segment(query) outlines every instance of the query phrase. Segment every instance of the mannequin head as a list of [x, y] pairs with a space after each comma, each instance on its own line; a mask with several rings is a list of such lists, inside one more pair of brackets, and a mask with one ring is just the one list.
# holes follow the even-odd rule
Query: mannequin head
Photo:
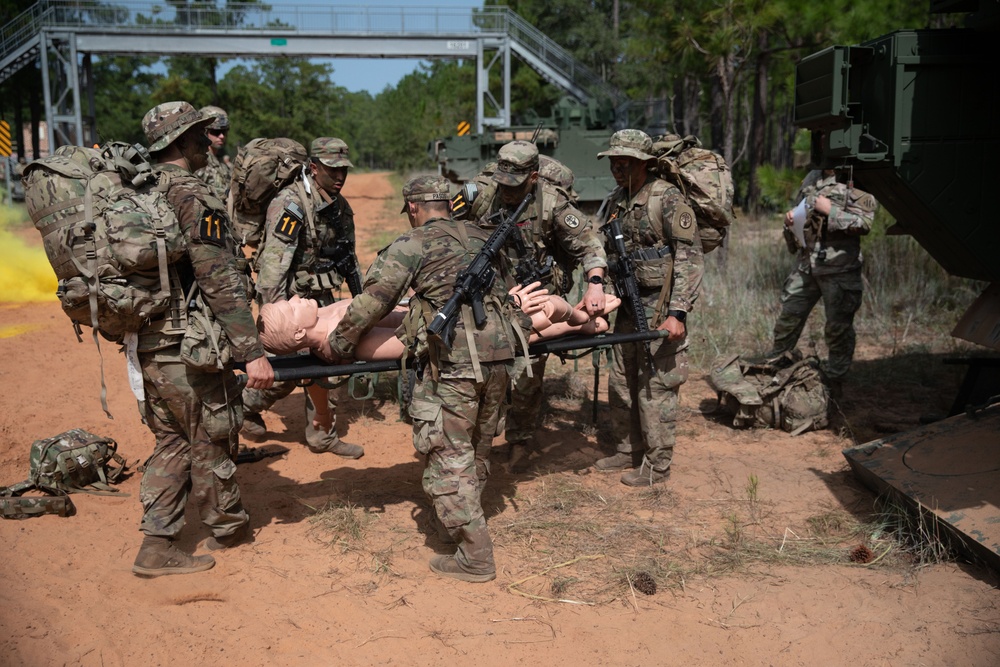
[[268, 351], [277, 354], [290, 354], [309, 346], [307, 335], [308, 331], [315, 327], [318, 321], [318, 303], [314, 300], [294, 296], [289, 300], [265, 304], [261, 307], [258, 326], [261, 342]]

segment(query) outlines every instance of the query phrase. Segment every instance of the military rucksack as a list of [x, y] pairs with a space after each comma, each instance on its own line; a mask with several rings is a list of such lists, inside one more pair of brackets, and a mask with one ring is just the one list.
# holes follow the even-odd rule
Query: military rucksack
[[299, 142], [286, 138], [256, 138], [240, 148], [233, 165], [230, 188], [231, 218], [236, 232], [237, 240], [246, 245], [258, 245], [262, 237], [267, 207], [280, 190], [302, 175], [308, 160], [307, 150]]
[[680, 138], [675, 135], [665, 135], [654, 139], [652, 152], [657, 158], [657, 171], [661, 177], [679, 187], [687, 197], [696, 215], [703, 249], [707, 253], [721, 245], [735, 217], [733, 208], [734, 188], [730, 167], [722, 156], [701, 146], [700, 140], [693, 136]]
[[184, 255], [185, 243], [178, 221], [164, 194], [156, 189], [156, 179], [143, 146], [112, 142], [99, 149], [71, 146], [59, 147], [53, 155], [33, 161], [24, 171], [25, 200], [30, 217], [42, 236], [45, 252], [58, 280], [57, 296], [80, 337], [80, 325], [93, 326], [95, 341], [99, 332], [110, 341], [121, 342], [125, 333], [138, 331], [151, 316], [164, 312], [170, 303], [169, 264]]
[[733, 426], [738, 428], [761, 427], [780, 428], [795, 435], [811, 430], [824, 429], [828, 424], [829, 395], [816, 356], [803, 358], [798, 353], [789, 353], [777, 359], [754, 363], [742, 360], [739, 355], [732, 356], [714, 367], [709, 377], [709, 383], [718, 394], [720, 412], [731, 414]]
[[52, 437], [38, 440], [32, 444], [30, 451], [29, 483], [41, 487], [53, 488], [70, 493], [80, 492], [97, 493], [118, 493], [110, 484], [120, 479], [127, 467], [124, 458], [117, 453], [117, 443], [113, 439], [96, 435], [82, 429], [76, 428]]

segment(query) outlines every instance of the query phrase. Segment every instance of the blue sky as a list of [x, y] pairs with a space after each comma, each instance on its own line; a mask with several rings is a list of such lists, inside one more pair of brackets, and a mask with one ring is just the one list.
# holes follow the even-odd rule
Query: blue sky
[[[351, 59], [331, 59], [319, 62], [329, 62], [333, 67], [334, 71], [331, 78], [334, 84], [353, 92], [366, 90], [374, 95], [380, 92], [387, 86], [394, 86], [401, 78], [417, 69], [421, 61], [416, 59]], [[357, 3], [333, 2], [321, 4], [325, 6], [336, 6], [340, 5], [355, 6], [425, 7], [478, 8], [482, 6], [482, 0], [361, 0]], [[269, 0], [269, 4], [275, 5], [290, 4], [319, 4], [315, 2], [288, 0]]]

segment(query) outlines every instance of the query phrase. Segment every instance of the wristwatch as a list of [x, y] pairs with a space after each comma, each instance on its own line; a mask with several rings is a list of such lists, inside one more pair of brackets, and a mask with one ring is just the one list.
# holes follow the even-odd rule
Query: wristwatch
[[673, 317], [682, 323], [685, 323], [687, 314], [686, 311], [678, 310], [674, 310], [672, 309], [667, 312], [668, 317], [672, 316]]
[[603, 276], [595, 274], [596, 275], [590, 276], [586, 281], [591, 284], [596, 284], [605, 285], [606, 283], [605, 279]]

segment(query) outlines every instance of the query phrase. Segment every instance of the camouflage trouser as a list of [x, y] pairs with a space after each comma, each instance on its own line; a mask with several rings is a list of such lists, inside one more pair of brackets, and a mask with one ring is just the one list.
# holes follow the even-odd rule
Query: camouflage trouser
[[[678, 350], [678, 344], [656, 339], [652, 344], [655, 373], [651, 372], [645, 346], [641, 343], [614, 345], [608, 384], [611, 429], [614, 435], [622, 438], [617, 445], [617, 451], [623, 453], [643, 452], [653, 470], [663, 472], [671, 466], [675, 441], [679, 388], [688, 378], [687, 350]], [[624, 333], [633, 331], [630, 321], [625, 323], [630, 326], [616, 327], [615, 333]]]
[[[306, 419], [305, 436], [307, 444], [314, 448], [325, 449], [337, 446], [339, 442], [336, 425], [336, 405], [335, 390], [329, 390], [328, 395], [328, 405], [332, 420], [332, 427], [329, 434], [312, 426], [315, 415], [315, 408], [307, 392], [303, 391], [305, 402], [305, 415]], [[243, 390], [243, 407], [249, 413], [260, 413], [274, 405], [277, 401], [290, 395], [298, 386], [295, 381], [287, 381], [274, 383], [271, 388], [265, 390], [247, 389]]]
[[175, 538], [183, 528], [185, 506], [190, 492], [202, 519], [218, 537], [229, 535], [250, 520], [241, 503], [234, 459], [238, 446], [238, 435], [243, 419], [238, 386], [233, 372], [211, 373], [191, 369], [178, 359], [165, 361], [162, 353], [140, 356], [146, 397], [145, 418], [156, 439], [153, 455], [148, 459], [140, 487], [140, 497], [144, 512], [141, 523], [142, 532], [150, 536]]
[[529, 358], [521, 356], [516, 358], [513, 371], [514, 383], [511, 404], [506, 412], [503, 429], [508, 443], [519, 443], [532, 440], [539, 425], [541, 409], [544, 403], [543, 380], [548, 354], [530, 358], [533, 377], [528, 377], [526, 370]]
[[829, 355], [826, 371], [829, 378], [835, 380], [846, 375], [851, 365], [856, 342], [856, 336], [853, 324], [854, 317], [862, 302], [862, 280], [860, 270], [826, 275], [815, 275], [795, 269], [785, 281], [781, 297], [782, 310], [774, 326], [774, 344], [769, 356], [776, 356], [795, 347], [813, 307], [822, 297], [826, 320], [824, 333]]
[[435, 382], [428, 371], [415, 385], [409, 411], [413, 421], [413, 438], [415, 448], [426, 457], [423, 479], [423, 488], [432, 501], [438, 518], [459, 545], [455, 557], [459, 564], [469, 572], [484, 573], [495, 571], [493, 549], [480, 499], [489, 474], [489, 455], [501, 408], [507, 397], [511, 366], [507, 363], [482, 363], [483, 383], [468, 379], [442, 378]]

